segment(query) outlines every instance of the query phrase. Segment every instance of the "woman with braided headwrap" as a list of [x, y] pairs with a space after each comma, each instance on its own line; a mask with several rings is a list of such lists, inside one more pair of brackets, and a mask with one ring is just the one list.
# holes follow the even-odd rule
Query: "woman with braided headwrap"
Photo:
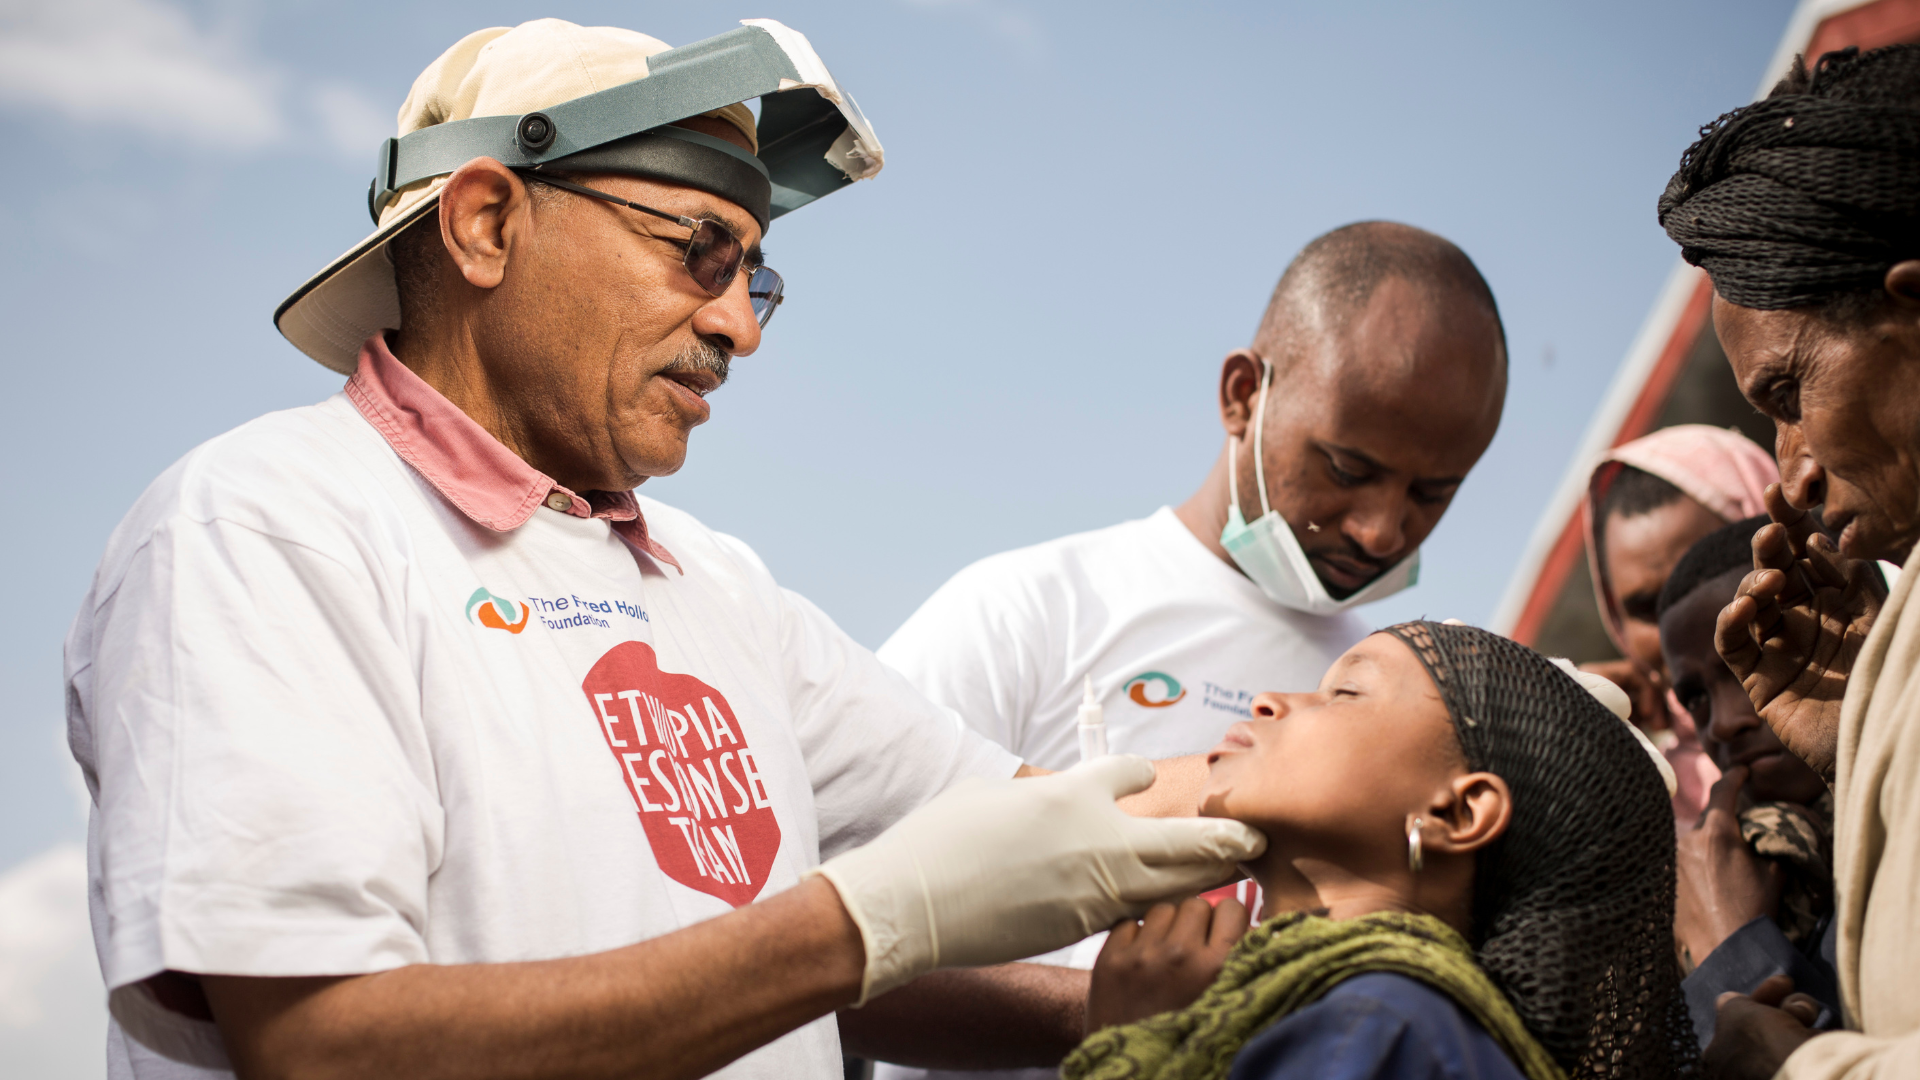
[[1344, 654], [1312, 694], [1262, 694], [1212, 754], [1203, 812], [1253, 823], [1270, 838], [1266, 854], [1247, 867], [1278, 914], [1234, 943], [1245, 916], [1229, 902], [1213, 913], [1199, 900], [1116, 927], [1094, 971], [1088, 1038], [1062, 1065], [1067, 1080], [1324, 1077], [1345, 1080], [1454, 1076], [1539, 1080], [1573, 1077], [1663, 1078], [1692, 1075], [1697, 1052], [1682, 999], [1671, 930], [1675, 878], [1669, 790], [1652, 748], [1625, 719], [1626, 697], [1608, 683], [1612, 712], [1572, 672], [1503, 637], [1465, 626], [1416, 621], [1375, 634]]
[[[1800, 66], [1769, 97], [1717, 119], [1687, 151], [1659, 203], [1659, 219], [1687, 259], [1709, 272], [1715, 287], [1714, 324], [1744, 395], [1776, 423], [1781, 446], [1797, 448], [1767, 506], [1774, 521], [1753, 539], [1755, 565], [1718, 621], [1716, 645], [1781, 743], [1835, 786], [1834, 858], [1838, 982], [1849, 1032], [1813, 1035], [1814, 1006], [1778, 979], [1721, 1006], [1708, 1062], [1731, 1076], [1809, 1078], [1920, 1077], [1920, 782], [1920, 603], [1909, 602], [1917, 573], [1904, 574], [1882, 606], [1868, 559], [1904, 562], [1920, 539], [1920, 46], [1897, 46], [1863, 54], [1848, 50], [1823, 56], [1811, 72]], [[1816, 528], [1815, 506], [1832, 538]]]

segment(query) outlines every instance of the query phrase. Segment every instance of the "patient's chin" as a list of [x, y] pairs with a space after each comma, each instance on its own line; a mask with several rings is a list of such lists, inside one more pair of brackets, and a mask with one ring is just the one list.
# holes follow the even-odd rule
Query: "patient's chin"
[[1204, 793], [1198, 811], [1198, 816], [1213, 817], [1232, 817], [1225, 806], [1233, 790], [1229, 787], [1216, 790], [1210, 790]]

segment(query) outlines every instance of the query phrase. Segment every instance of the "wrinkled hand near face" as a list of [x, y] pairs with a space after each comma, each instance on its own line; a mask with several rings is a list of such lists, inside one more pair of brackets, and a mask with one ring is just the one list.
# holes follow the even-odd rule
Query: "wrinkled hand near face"
[[1761, 529], [1752, 540], [1756, 569], [1744, 577], [1732, 602], [1721, 613], [1716, 624], [1716, 647], [1730, 669], [1738, 676], [1757, 712], [1789, 751], [1831, 785], [1836, 769], [1840, 710], [1851, 669], [1886, 596], [1885, 586], [1871, 561], [1844, 559], [1809, 514], [1789, 506], [1776, 484], [1766, 490], [1768, 510], [1776, 523]]

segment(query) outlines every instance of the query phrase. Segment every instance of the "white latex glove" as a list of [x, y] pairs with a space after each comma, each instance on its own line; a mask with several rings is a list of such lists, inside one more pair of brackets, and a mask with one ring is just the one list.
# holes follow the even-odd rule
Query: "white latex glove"
[[1264, 851], [1265, 837], [1246, 825], [1221, 818], [1148, 819], [1130, 816], [1115, 805], [1116, 798], [1148, 788], [1154, 776], [1153, 764], [1140, 756], [1102, 757], [1055, 775], [1023, 779], [961, 781], [865, 845], [810, 871], [831, 881], [860, 931], [867, 955], [860, 1003], [937, 968], [1009, 962], [1064, 947], [1170, 896], [1194, 894], [1229, 880], [1238, 864]]

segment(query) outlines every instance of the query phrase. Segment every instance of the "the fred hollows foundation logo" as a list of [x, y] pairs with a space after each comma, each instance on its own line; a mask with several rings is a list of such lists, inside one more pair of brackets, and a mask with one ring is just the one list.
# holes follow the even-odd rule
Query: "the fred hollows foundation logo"
[[466, 614], [469, 621], [488, 628], [504, 630], [518, 635], [526, 628], [531, 613], [528, 606], [491, 594], [486, 588], [482, 587], [475, 590], [466, 603]]
[[1140, 706], [1150, 708], [1168, 707], [1182, 700], [1186, 693], [1179, 681], [1170, 675], [1155, 671], [1148, 671], [1135, 676], [1125, 684], [1125, 690], [1130, 700]]

